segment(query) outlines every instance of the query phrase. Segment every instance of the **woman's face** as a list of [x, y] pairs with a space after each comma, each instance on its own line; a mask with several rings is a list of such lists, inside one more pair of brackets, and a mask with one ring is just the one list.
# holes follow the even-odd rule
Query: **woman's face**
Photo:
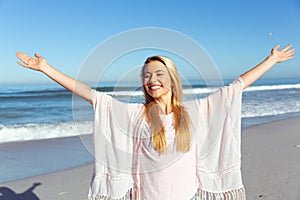
[[155, 99], [157, 99], [165, 97], [171, 97], [172, 95], [172, 89], [171, 91], [172, 82], [171, 78], [167, 69], [161, 62], [157, 61], [151, 61], [151, 62], [145, 65], [143, 73], [143, 84], [145, 89], [147, 93]]

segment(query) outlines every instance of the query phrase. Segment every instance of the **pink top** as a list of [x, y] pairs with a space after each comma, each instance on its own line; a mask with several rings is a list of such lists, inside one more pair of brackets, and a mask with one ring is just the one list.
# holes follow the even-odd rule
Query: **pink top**
[[[176, 153], [175, 136], [175, 130], [173, 124], [173, 113], [167, 115], [160, 115], [161, 118], [164, 125], [167, 143], [167, 148], [165, 154], [153, 153], [155, 151], [150, 141], [146, 140], [143, 142], [142, 151], [145, 155], [145, 157], [141, 162], [142, 171], [153, 171], [151, 172], [141, 174], [141, 193], [142, 199], [171, 200], [179, 200], [190, 199], [197, 193], [196, 166], [195, 145], [192, 145], [191, 150], [186, 153]], [[162, 161], [160, 160], [171, 160], [171, 162], [161, 166]], [[149, 166], [156, 166], [151, 169], [149, 169]]]

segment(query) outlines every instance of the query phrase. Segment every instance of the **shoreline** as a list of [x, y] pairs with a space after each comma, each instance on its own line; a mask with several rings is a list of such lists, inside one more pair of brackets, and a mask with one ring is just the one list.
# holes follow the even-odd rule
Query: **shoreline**
[[0, 144], [0, 173], [0, 184], [13, 181], [32, 177], [55, 172], [81, 166], [85, 164], [93, 162], [94, 158], [93, 159], [92, 135], [85, 135], [83, 136], [75, 136], [69, 137], [34, 140], [27, 141], [6, 143]]
[[[300, 117], [292, 117], [294, 118], [283, 119], [248, 127], [242, 130], [242, 174], [248, 200], [266, 199], [279, 200], [285, 199], [294, 200], [300, 199], [300, 193], [298, 190], [300, 186], [300, 136], [299, 132], [300, 128]], [[74, 199], [87, 199], [88, 190], [92, 175], [94, 164], [90, 163], [81, 166], [24, 179], [0, 184], [0, 194], [3, 188], [12, 191], [25, 199], [31, 200], [40, 199], [46, 200], [57, 199], [69, 200]], [[26, 195], [32, 195], [29, 199]], [[35, 187], [33, 183], [37, 183]]]

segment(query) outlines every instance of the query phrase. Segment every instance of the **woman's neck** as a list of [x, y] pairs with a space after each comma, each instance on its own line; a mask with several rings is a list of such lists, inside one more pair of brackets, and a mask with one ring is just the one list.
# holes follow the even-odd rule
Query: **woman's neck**
[[161, 115], [162, 114], [169, 114], [173, 112], [173, 107], [171, 103], [171, 98], [161, 98], [153, 100], [160, 106]]

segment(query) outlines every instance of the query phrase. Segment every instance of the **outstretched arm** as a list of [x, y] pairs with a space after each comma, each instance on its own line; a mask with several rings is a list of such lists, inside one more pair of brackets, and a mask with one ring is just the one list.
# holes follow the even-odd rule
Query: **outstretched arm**
[[87, 85], [68, 76], [64, 74], [57, 70], [49, 64], [47, 63], [46, 59], [39, 55], [40, 54], [35, 54], [35, 58], [29, 56], [21, 52], [17, 52], [16, 55], [19, 58], [21, 62], [18, 62], [18, 64], [26, 68], [42, 72], [68, 90], [81, 97], [87, 101], [91, 103], [92, 102], [91, 97], [91, 88]]
[[251, 69], [245, 73], [241, 75], [242, 80], [243, 78], [244, 86], [243, 90], [244, 89], [246, 88], [254, 82], [259, 78], [266, 72], [276, 64], [294, 58], [294, 49], [291, 49], [292, 45], [289, 45], [282, 49], [283, 50], [278, 50], [280, 46], [276, 45], [272, 50], [270, 55], [262, 62], [255, 67]]

